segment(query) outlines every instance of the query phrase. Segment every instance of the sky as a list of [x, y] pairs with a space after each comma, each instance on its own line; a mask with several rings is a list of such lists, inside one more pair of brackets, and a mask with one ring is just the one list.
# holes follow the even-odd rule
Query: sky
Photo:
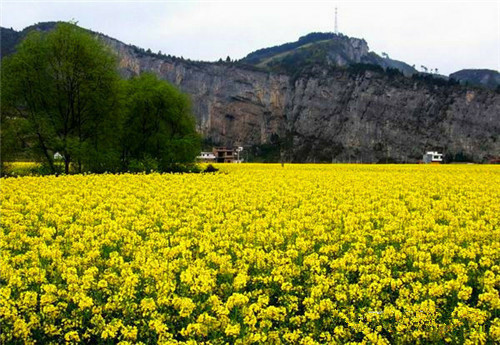
[[447, 75], [464, 68], [485, 68], [500, 71], [500, 0], [478, 1], [409, 1], [314, 1], [281, 1], [277, 0], [229, 1], [127, 1], [48, 1], [0, 0], [0, 25], [18, 30], [38, 22], [60, 20], [64, 21], [75, 20], [82, 27], [104, 33], [121, 41], [151, 50], [195, 60], [214, 61], [229, 56], [233, 59], [238, 59], [257, 49], [293, 41], [310, 32], [334, 32], [334, 10], [338, 8], [338, 31], [350, 37], [364, 38], [372, 51], [378, 53], [385, 52], [393, 59], [401, 60], [418, 68], [423, 65], [430, 69], [439, 68], [439, 73]]

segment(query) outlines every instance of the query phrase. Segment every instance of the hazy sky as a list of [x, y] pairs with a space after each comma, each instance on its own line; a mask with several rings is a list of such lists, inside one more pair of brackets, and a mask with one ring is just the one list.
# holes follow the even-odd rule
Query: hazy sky
[[366, 40], [371, 50], [377, 53], [386, 52], [390, 57], [418, 66], [424, 65], [430, 68], [438, 68], [440, 73], [447, 74], [465, 68], [484, 68], [500, 70], [500, 0], [478, 1], [279, 1], [72, 1], [17, 1], [1, 0], [1, 25], [19, 30], [36, 22], [74, 19], [83, 27], [104, 33], [119, 40], [156, 51], [192, 59], [213, 61], [223, 57], [240, 58], [257, 49], [296, 40], [311, 31], [334, 31], [334, 7], [338, 6], [338, 26], [341, 33]]

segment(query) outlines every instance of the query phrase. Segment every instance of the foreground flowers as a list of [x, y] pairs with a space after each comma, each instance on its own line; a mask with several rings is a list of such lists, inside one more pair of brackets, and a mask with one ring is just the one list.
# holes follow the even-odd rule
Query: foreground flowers
[[333, 343], [412, 343], [419, 342], [480, 343], [500, 341], [500, 188], [500, 168], [493, 166], [417, 166], [297, 165], [223, 165], [225, 173], [174, 175], [99, 175], [5, 179], [1, 181], [0, 286], [0, 343], [169, 343], [302, 344]]

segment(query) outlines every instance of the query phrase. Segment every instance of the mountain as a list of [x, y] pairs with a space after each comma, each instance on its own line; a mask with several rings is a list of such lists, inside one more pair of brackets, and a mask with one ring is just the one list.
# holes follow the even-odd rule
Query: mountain
[[366, 41], [362, 39], [352, 38], [341, 34], [327, 33], [312, 33], [305, 36], [300, 37], [298, 41], [263, 49], [258, 50], [249, 54], [239, 61], [259, 67], [268, 68], [273, 71], [278, 72], [292, 72], [305, 67], [314, 65], [331, 66], [347, 66], [361, 63], [378, 65], [385, 69], [390, 68], [396, 69], [407, 75], [418, 73], [414, 68], [403, 62], [391, 59], [387, 57], [383, 58], [372, 52], [370, 52]]
[[15, 51], [15, 46], [30, 32], [34, 30], [37, 31], [48, 31], [53, 29], [57, 23], [55, 22], [43, 22], [45, 23], [40, 23], [27, 27], [21, 31], [16, 31], [11, 28], [6, 28], [0, 27], [0, 56], [3, 57], [9, 55]]
[[15, 47], [23, 37], [22, 33], [16, 31], [11, 28], [10, 29], [6, 28], [0, 28], [0, 34], [1, 32], [0, 41], [0, 54], [2, 57], [10, 54], [15, 51]]
[[497, 71], [485, 69], [464, 69], [451, 74], [450, 73], [450, 78], [453, 78], [459, 81], [463, 84], [486, 87], [491, 89], [495, 89], [500, 87], [500, 73]]
[[[277, 160], [279, 156], [279, 145], [285, 146], [286, 158], [295, 162], [332, 161], [395, 162], [417, 162], [426, 150], [440, 150], [449, 158], [459, 157], [480, 162], [500, 154], [500, 93], [482, 88], [471, 88], [459, 85], [451, 79], [446, 80], [429, 75], [415, 74], [407, 77], [396, 68], [385, 69], [381, 66], [363, 62], [363, 58], [370, 55], [363, 40], [345, 37], [320, 39], [304, 44], [294, 43], [277, 53], [276, 48], [254, 52], [240, 62], [198, 62], [152, 53], [101, 34], [93, 33], [118, 54], [120, 69], [124, 76], [133, 76], [145, 71], [152, 72], [176, 85], [191, 96], [198, 129], [210, 144], [244, 146], [246, 154], [255, 155], [260, 159]], [[326, 51], [322, 44], [342, 46], [325, 58], [332, 62], [319, 63], [323, 58], [314, 62], [283, 67], [283, 53], [295, 54], [301, 49]], [[339, 65], [333, 63], [338, 57], [346, 60]]]

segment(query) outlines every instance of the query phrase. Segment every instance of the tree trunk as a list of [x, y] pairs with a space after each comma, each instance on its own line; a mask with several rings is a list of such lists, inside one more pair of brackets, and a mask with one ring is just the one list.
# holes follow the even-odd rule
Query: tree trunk
[[65, 174], [69, 174], [70, 157], [69, 155], [65, 155], [64, 157], [65, 165]]
[[45, 157], [46, 158], [50, 168], [52, 174], [56, 173], [56, 171], [53, 160], [48, 150], [40, 133], [38, 132], [37, 131], [38, 140], [39, 138], [39, 143]]

